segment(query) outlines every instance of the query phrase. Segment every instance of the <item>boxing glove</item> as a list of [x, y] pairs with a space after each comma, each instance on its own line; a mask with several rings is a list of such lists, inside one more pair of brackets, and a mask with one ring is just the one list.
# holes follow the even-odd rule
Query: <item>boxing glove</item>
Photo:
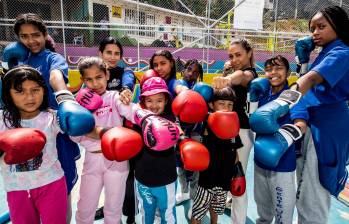
[[265, 78], [256, 78], [251, 81], [249, 85], [249, 97], [248, 101], [251, 102], [257, 102], [266, 94], [270, 91], [270, 84], [269, 79]]
[[62, 90], [54, 93], [59, 107], [57, 114], [58, 119], [61, 130], [71, 136], [79, 136], [84, 135], [92, 131], [95, 126], [95, 121], [93, 116], [91, 112], [77, 103], [72, 93], [67, 90]]
[[244, 171], [242, 165], [240, 161], [239, 161], [234, 165], [233, 178], [231, 179], [230, 186], [230, 191], [233, 196], [241, 196], [245, 193], [246, 189], [246, 181]]
[[132, 93], [132, 91], [134, 88], [135, 81], [135, 77], [134, 73], [131, 69], [127, 68], [125, 68], [123, 73], [122, 76], [122, 81], [121, 81], [123, 89], [124, 88], [128, 88]]
[[99, 95], [93, 91], [87, 88], [82, 88], [84, 89], [80, 89], [76, 96], [76, 101], [82, 106], [92, 112], [96, 110], [102, 106], [103, 102], [103, 101], [100, 95]]
[[209, 85], [203, 82], [198, 82], [193, 86], [193, 90], [197, 92], [204, 98], [206, 102], [210, 102], [213, 96], [213, 88]]
[[151, 112], [143, 109], [140, 109], [136, 111], [134, 118], [136, 124], [142, 127], [143, 140], [145, 144], [151, 149], [157, 151], [161, 151], [166, 150], [170, 148], [176, 144], [179, 138], [179, 130], [176, 124], [164, 118], [157, 116]]
[[293, 143], [302, 137], [301, 130], [296, 126], [292, 124], [285, 124], [276, 132], [272, 134], [262, 135], [257, 136], [254, 145], [255, 159], [261, 163], [269, 167], [275, 167], [278, 165], [279, 161], [283, 155]]
[[7, 165], [23, 163], [39, 155], [42, 151], [46, 143], [46, 138], [44, 134], [40, 130], [32, 128], [17, 128], [15, 129], [11, 129], [0, 133], [0, 151], [3, 151], [5, 155], [4, 160]]
[[148, 69], [150, 70], [145, 71], [140, 81], [140, 87], [142, 88], [143, 83], [148, 79], [152, 77], [157, 77], [159, 76], [157, 72], [155, 70], [151, 69]]
[[187, 87], [189, 89], [190, 88], [188, 84], [185, 80], [181, 79], [182, 80], [176, 80], [176, 84], [179, 85]]
[[297, 74], [301, 75], [305, 74], [308, 70], [308, 63], [310, 59], [310, 55], [313, 50], [315, 49], [315, 45], [313, 40], [311, 36], [307, 36], [296, 40], [295, 45], [295, 51], [296, 55], [295, 59], [297, 64]]
[[208, 120], [207, 123], [210, 128], [212, 131], [218, 138], [223, 139], [228, 139], [235, 138], [239, 133], [240, 128], [238, 116], [236, 112], [218, 111], [213, 113], [212, 113], [208, 116]]
[[196, 123], [201, 122], [206, 118], [208, 111], [207, 105], [203, 97], [198, 93], [194, 91], [190, 90], [186, 90], [179, 93], [172, 103], [172, 110], [174, 114], [174, 115], [178, 117], [180, 121], [188, 123]]
[[194, 140], [189, 138], [181, 137], [182, 139], [179, 144], [179, 147], [181, 159], [183, 163], [184, 167], [185, 170], [194, 171], [201, 171], [207, 169], [209, 165], [210, 159], [209, 151], [207, 149], [204, 145]]
[[103, 155], [109, 160], [113, 161], [114, 160], [120, 162], [131, 159], [138, 154], [141, 150], [143, 145], [143, 141], [141, 136], [136, 132], [130, 129], [122, 127], [115, 127], [105, 131], [107, 132], [102, 131], [100, 135], [101, 137], [101, 147]]
[[28, 58], [29, 52], [29, 51], [22, 43], [18, 42], [14, 42], [9, 44], [4, 48], [3, 53], [3, 58], [2, 67], [7, 70], [11, 69], [19, 64], [19, 62], [23, 62]]
[[259, 108], [253, 113], [250, 115], [249, 122], [252, 130], [259, 134], [271, 134], [277, 131], [280, 127], [277, 121], [282, 116], [286, 115], [290, 108], [298, 102], [301, 97], [301, 93], [295, 90], [289, 90], [285, 90], [280, 94], [278, 98], [266, 104]]

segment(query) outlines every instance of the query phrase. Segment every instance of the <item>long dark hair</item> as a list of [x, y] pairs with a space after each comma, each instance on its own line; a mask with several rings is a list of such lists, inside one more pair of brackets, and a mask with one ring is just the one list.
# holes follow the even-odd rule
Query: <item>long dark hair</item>
[[117, 45], [120, 50], [120, 56], [122, 59], [123, 53], [123, 48], [120, 42], [114, 38], [112, 37], [107, 37], [103, 39], [99, 44], [99, 50], [102, 54], [103, 52], [108, 44], [113, 44]]
[[44, 79], [40, 72], [33, 68], [27, 65], [21, 65], [15, 67], [7, 72], [4, 76], [2, 80], [2, 84], [3, 86], [2, 90], [3, 112], [3, 120], [7, 128], [17, 128], [21, 127], [20, 123], [21, 121], [21, 117], [20, 112], [14, 103], [10, 93], [11, 87], [17, 91], [22, 91], [22, 85], [24, 81], [29, 80], [36, 82], [38, 85], [44, 89], [43, 101], [39, 108], [40, 111], [46, 111], [49, 107], [49, 103], [48, 90]]
[[171, 79], [173, 78], [176, 79], [176, 72], [175, 61], [171, 53], [167, 50], [158, 50], [160, 51], [156, 51], [152, 56], [149, 63], [150, 69], [154, 69], [154, 64], [153, 66], [154, 58], [157, 56], [162, 56], [169, 60], [170, 61], [172, 66], [171, 67], [170, 75], [168, 79], [169, 80], [165, 80], [166, 82]]
[[[24, 14], [19, 14], [16, 18], [16, 20], [14, 26], [14, 31], [18, 38], [19, 36], [19, 32], [22, 25], [26, 24], [30, 24], [38, 28], [38, 29], [44, 36], [48, 34], [47, 32], [47, 28], [45, 24], [39, 15], [32, 13], [28, 13]], [[47, 37], [45, 44], [45, 48], [51, 50], [49, 51], [55, 52], [54, 42], [48, 38]]]
[[[349, 31], [348, 33], [349, 22], [348, 15], [345, 10], [338, 6], [328, 6], [316, 12], [312, 17], [313, 18], [317, 13], [321, 13], [324, 16], [331, 26], [336, 33], [339, 39], [341, 39], [348, 47], [349, 45]], [[311, 20], [310, 20], [308, 25], [310, 30], [310, 24]]]

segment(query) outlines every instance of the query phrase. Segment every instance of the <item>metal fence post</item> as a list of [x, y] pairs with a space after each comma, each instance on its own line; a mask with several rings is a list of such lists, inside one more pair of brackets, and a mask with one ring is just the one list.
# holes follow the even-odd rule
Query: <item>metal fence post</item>
[[66, 46], [65, 30], [64, 17], [63, 4], [63, 0], [60, 0], [61, 16], [62, 26], [62, 30], [63, 46], [64, 58], [67, 59]]

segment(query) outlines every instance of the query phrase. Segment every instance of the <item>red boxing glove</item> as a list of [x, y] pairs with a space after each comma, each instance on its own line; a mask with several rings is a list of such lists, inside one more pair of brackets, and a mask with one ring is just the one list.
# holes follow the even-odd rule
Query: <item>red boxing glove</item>
[[198, 123], [203, 121], [207, 115], [208, 111], [207, 105], [203, 97], [198, 93], [194, 91], [190, 90], [181, 91], [173, 101], [172, 106], [172, 110], [175, 116], [179, 117], [179, 120], [183, 122], [190, 123]]
[[231, 187], [230, 191], [233, 196], [241, 196], [245, 193], [246, 189], [246, 181], [244, 172], [240, 161], [238, 161], [234, 166], [234, 174], [232, 179], [231, 180]]
[[144, 72], [142, 77], [140, 81], [140, 87], [142, 88], [143, 83], [148, 79], [152, 77], [157, 77], [159, 76], [157, 72], [155, 70], [151, 69], [148, 70]]
[[10, 129], [0, 133], [0, 151], [3, 151], [5, 153], [4, 162], [9, 165], [23, 163], [39, 155], [42, 151], [46, 143], [46, 138], [44, 134], [40, 130], [32, 128], [18, 128], [14, 129]]
[[212, 131], [218, 138], [223, 139], [228, 139], [235, 138], [239, 133], [240, 128], [238, 116], [236, 112], [216, 111], [218, 112], [211, 113], [208, 118], [208, 125]]
[[184, 169], [186, 170], [193, 171], [201, 171], [207, 169], [209, 165], [210, 157], [209, 152], [206, 147], [202, 144], [192, 139], [187, 138], [187, 139], [182, 140], [179, 144], [180, 153], [182, 161], [184, 165]]
[[110, 129], [105, 132], [102, 131], [101, 136], [101, 146], [103, 155], [109, 160], [113, 161], [114, 160], [120, 162], [127, 160], [137, 155], [141, 151], [143, 143], [142, 137], [136, 132], [130, 129], [122, 127], [115, 127]]

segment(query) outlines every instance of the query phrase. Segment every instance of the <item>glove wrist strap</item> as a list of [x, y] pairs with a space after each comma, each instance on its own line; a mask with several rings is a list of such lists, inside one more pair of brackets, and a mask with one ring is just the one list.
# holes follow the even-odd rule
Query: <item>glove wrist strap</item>
[[66, 90], [61, 90], [59, 91], [58, 91], [54, 93], [56, 100], [58, 104], [58, 105], [64, 102], [69, 101], [75, 101], [76, 103], [74, 96], [70, 91]]
[[302, 133], [299, 127], [295, 125], [291, 124], [286, 124], [284, 125], [280, 128], [280, 132], [283, 133], [287, 134], [293, 141], [297, 141], [298, 140], [302, 137]]
[[236, 173], [234, 174], [234, 178], [237, 177], [245, 176], [244, 171], [242, 165], [240, 161], [238, 161], [235, 165], [235, 171]]
[[289, 90], [284, 90], [277, 99], [278, 100], [282, 100], [288, 103], [290, 108], [294, 106], [300, 99], [302, 95], [299, 91], [288, 89]]
[[140, 122], [142, 126], [143, 121], [147, 118], [151, 116], [155, 116], [155, 114], [142, 109], [140, 109], [136, 111], [136, 115], [134, 115], [138, 117], [136, 118], [139, 118], [141, 122]]

